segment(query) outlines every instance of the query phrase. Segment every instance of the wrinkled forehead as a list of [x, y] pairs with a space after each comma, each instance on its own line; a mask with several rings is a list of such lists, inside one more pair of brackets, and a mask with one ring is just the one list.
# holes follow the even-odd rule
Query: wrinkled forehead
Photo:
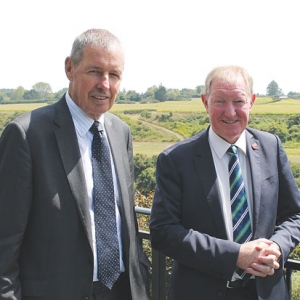
[[210, 86], [210, 95], [215, 89], [232, 90], [238, 91], [241, 93], [247, 96], [251, 96], [251, 92], [244, 78], [240, 75], [235, 74], [231, 74], [231, 76], [218, 76], [214, 78], [213, 79]]

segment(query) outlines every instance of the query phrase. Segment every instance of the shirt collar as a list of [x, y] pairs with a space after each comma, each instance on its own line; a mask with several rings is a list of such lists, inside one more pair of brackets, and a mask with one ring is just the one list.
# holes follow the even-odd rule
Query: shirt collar
[[[65, 98], [73, 120], [76, 132], [82, 137], [85, 136], [94, 122], [94, 120], [86, 115], [83, 111], [72, 99], [68, 92], [66, 92]], [[104, 114], [102, 114], [98, 121], [104, 126]]]
[[[214, 150], [218, 157], [221, 159], [227, 151], [229, 147], [231, 144], [226, 141], [216, 134], [213, 130], [211, 126], [210, 125], [209, 132], [209, 142], [211, 146]], [[239, 138], [234, 144], [235, 145], [246, 155], [246, 139], [245, 130], [244, 130]]]

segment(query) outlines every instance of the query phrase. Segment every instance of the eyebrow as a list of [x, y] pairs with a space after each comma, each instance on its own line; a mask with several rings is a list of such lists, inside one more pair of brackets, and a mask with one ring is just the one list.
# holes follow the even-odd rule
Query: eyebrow
[[[102, 68], [98, 66], [91, 65], [86, 67], [88, 68], [86, 69], [93, 69], [103, 71], [103, 68]], [[123, 70], [117, 67], [118, 68], [115, 68], [109, 71], [110, 72], [115, 72], [122, 73], [123, 71]]]

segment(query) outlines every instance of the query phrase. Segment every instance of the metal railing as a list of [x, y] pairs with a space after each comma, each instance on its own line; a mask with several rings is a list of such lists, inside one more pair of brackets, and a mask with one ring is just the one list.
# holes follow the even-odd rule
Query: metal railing
[[[151, 283], [152, 288], [151, 299], [154, 300], [166, 300], [166, 256], [153, 249], [152, 250], [152, 285]], [[292, 270], [300, 271], [300, 261], [291, 259], [288, 259], [285, 265], [285, 278], [286, 282], [290, 295], [292, 291]], [[152, 210], [148, 208], [138, 207], [134, 207], [137, 214], [147, 215], [150, 216]], [[150, 233], [147, 231], [139, 230], [139, 236], [141, 239], [150, 240]]]

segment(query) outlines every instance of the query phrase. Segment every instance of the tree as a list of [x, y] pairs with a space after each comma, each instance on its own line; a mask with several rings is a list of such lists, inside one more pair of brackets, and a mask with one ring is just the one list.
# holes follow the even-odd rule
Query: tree
[[36, 91], [38, 94], [40, 99], [44, 99], [47, 98], [48, 95], [52, 93], [52, 89], [49, 83], [39, 82], [32, 86], [32, 89]]
[[68, 88], [64, 88], [55, 93], [54, 98], [58, 100], [60, 100], [64, 94], [68, 91]]
[[0, 102], [9, 100], [9, 98], [5, 92], [0, 92]]
[[20, 85], [17, 89], [13, 90], [13, 92], [11, 94], [10, 99], [13, 100], [21, 100], [23, 99], [24, 91], [25, 91], [23, 87], [21, 86]]
[[147, 89], [147, 90], [143, 95], [144, 100], [145, 98], [148, 99], [152, 99], [150, 100], [154, 99], [155, 95], [154, 97], [155, 92], [157, 89], [157, 87], [155, 86], [152, 87]]
[[135, 91], [133, 90], [129, 90], [127, 93], [126, 97], [128, 101], [129, 100], [132, 101], [137, 102], [141, 100], [141, 95]]
[[165, 87], [161, 84], [158, 89], [154, 92], [155, 99], [161, 102], [166, 101], [167, 99], [167, 91]]
[[196, 91], [198, 95], [199, 93], [200, 97], [202, 93], [205, 93], [205, 85], [200, 85], [196, 87]]
[[37, 91], [33, 89], [29, 90], [31, 91], [25, 91], [23, 97], [23, 98], [27, 100], [31, 100], [38, 99], [39, 95]]
[[166, 94], [167, 100], [181, 100], [181, 94], [179, 89], [168, 89]]
[[267, 95], [270, 96], [278, 96], [282, 95], [282, 91], [279, 87], [277, 83], [273, 80], [274, 81], [271, 81], [267, 87]]
[[199, 95], [196, 95], [196, 90], [184, 88], [181, 91], [181, 95], [183, 99], [190, 99], [194, 97], [199, 97]]
[[288, 94], [288, 97], [294, 99], [300, 99], [300, 93], [290, 91]]

